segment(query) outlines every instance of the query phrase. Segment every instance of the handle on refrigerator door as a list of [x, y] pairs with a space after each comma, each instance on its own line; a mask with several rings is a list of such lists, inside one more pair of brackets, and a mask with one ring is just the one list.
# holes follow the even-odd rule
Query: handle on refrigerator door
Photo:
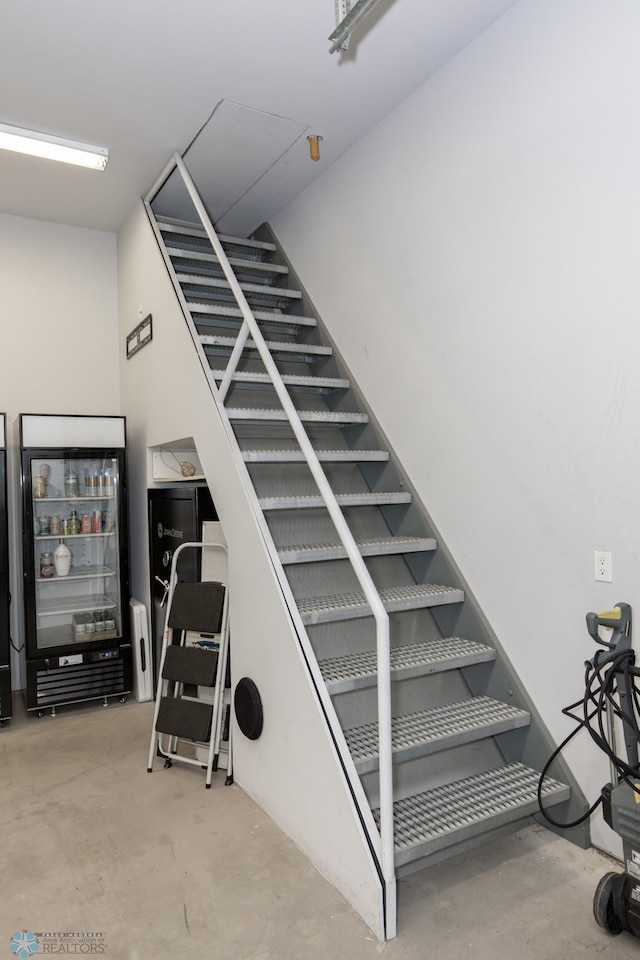
[[139, 641], [140, 647], [140, 663], [142, 672], [145, 673], [146, 671], [146, 661], [145, 644], [144, 637], [140, 637]]

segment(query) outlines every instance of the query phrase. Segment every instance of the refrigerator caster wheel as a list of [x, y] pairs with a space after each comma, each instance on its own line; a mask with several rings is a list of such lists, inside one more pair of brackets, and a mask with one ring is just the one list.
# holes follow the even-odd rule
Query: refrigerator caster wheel
[[126, 696], [123, 696], [119, 697], [119, 702], [122, 703], [126, 703], [127, 699], [127, 697]]
[[170, 758], [166, 758], [164, 765], [164, 769], [167, 769], [172, 767], [172, 762]]
[[44, 711], [42, 710], [38, 710], [37, 713], [38, 718], [40, 718], [44, 717]]
[[232, 774], [231, 776], [228, 776], [225, 780], [225, 786], [228, 786], [233, 785], [234, 781]]
[[7, 726], [8, 721], [6, 719], [1, 721], [0, 722], [0, 727], [3, 728]]

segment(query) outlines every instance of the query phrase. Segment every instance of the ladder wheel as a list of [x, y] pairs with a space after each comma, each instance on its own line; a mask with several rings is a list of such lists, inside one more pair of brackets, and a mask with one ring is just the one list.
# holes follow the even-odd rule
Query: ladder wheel
[[616, 914], [614, 906], [613, 885], [621, 875], [614, 872], [609, 872], [603, 876], [599, 882], [594, 895], [593, 906], [594, 917], [598, 925], [613, 935], [619, 935], [623, 930], [622, 919]]

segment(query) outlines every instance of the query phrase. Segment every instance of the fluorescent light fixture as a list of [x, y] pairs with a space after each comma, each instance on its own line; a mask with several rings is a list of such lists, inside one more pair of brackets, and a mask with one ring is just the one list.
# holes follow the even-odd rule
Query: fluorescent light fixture
[[32, 156], [64, 162], [102, 171], [106, 168], [108, 160], [108, 149], [101, 147], [82, 143], [43, 133], [33, 131], [0, 123], [0, 148]]

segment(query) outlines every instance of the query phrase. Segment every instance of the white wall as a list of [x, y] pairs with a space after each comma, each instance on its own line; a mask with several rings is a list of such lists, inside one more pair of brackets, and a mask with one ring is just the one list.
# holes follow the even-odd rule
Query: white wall
[[[232, 687], [242, 675], [249, 675], [258, 685], [264, 709], [264, 731], [257, 741], [249, 741], [236, 731], [233, 746], [235, 779], [279, 825], [356, 908], [377, 934], [380, 930], [379, 883], [326, 727], [317, 705], [263, 539], [255, 523], [243, 484], [244, 468], [239, 457], [234, 458], [160, 256], [142, 206], [131, 217], [118, 242], [121, 341], [136, 323], [139, 310], [153, 317], [153, 341], [130, 359], [121, 361], [122, 403], [128, 426], [133, 595], [149, 605], [149, 579], [146, 491], [150, 477], [148, 447], [193, 436], [229, 547], [229, 572]], [[212, 817], [215, 813], [215, 797], [212, 791]]]
[[[18, 413], [119, 414], [120, 408], [117, 314], [116, 234], [112, 234], [0, 214], [0, 306], [2, 318], [2, 349], [0, 353], [0, 411], [6, 411], [9, 448], [9, 488], [12, 597], [11, 624], [13, 642], [17, 648], [24, 643], [22, 609], [22, 573], [17, 556], [20, 534], [20, 495], [14, 431]], [[12, 682], [15, 690], [25, 686], [21, 660], [14, 652]]]
[[[582, 693], [583, 661], [594, 652], [584, 626], [585, 613], [624, 600], [640, 610], [640, 454], [636, 438], [640, 416], [638, 253], [640, 236], [640, 7], [635, 0], [523, 0], [375, 129], [271, 223], [472, 588], [557, 741], [571, 728], [559, 710]], [[569, 756], [586, 794], [593, 799], [608, 776], [607, 762], [586, 737]], [[612, 550], [614, 584], [594, 583], [593, 549]], [[596, 816], [593, 831], [596, 843], [616, 845]]]

